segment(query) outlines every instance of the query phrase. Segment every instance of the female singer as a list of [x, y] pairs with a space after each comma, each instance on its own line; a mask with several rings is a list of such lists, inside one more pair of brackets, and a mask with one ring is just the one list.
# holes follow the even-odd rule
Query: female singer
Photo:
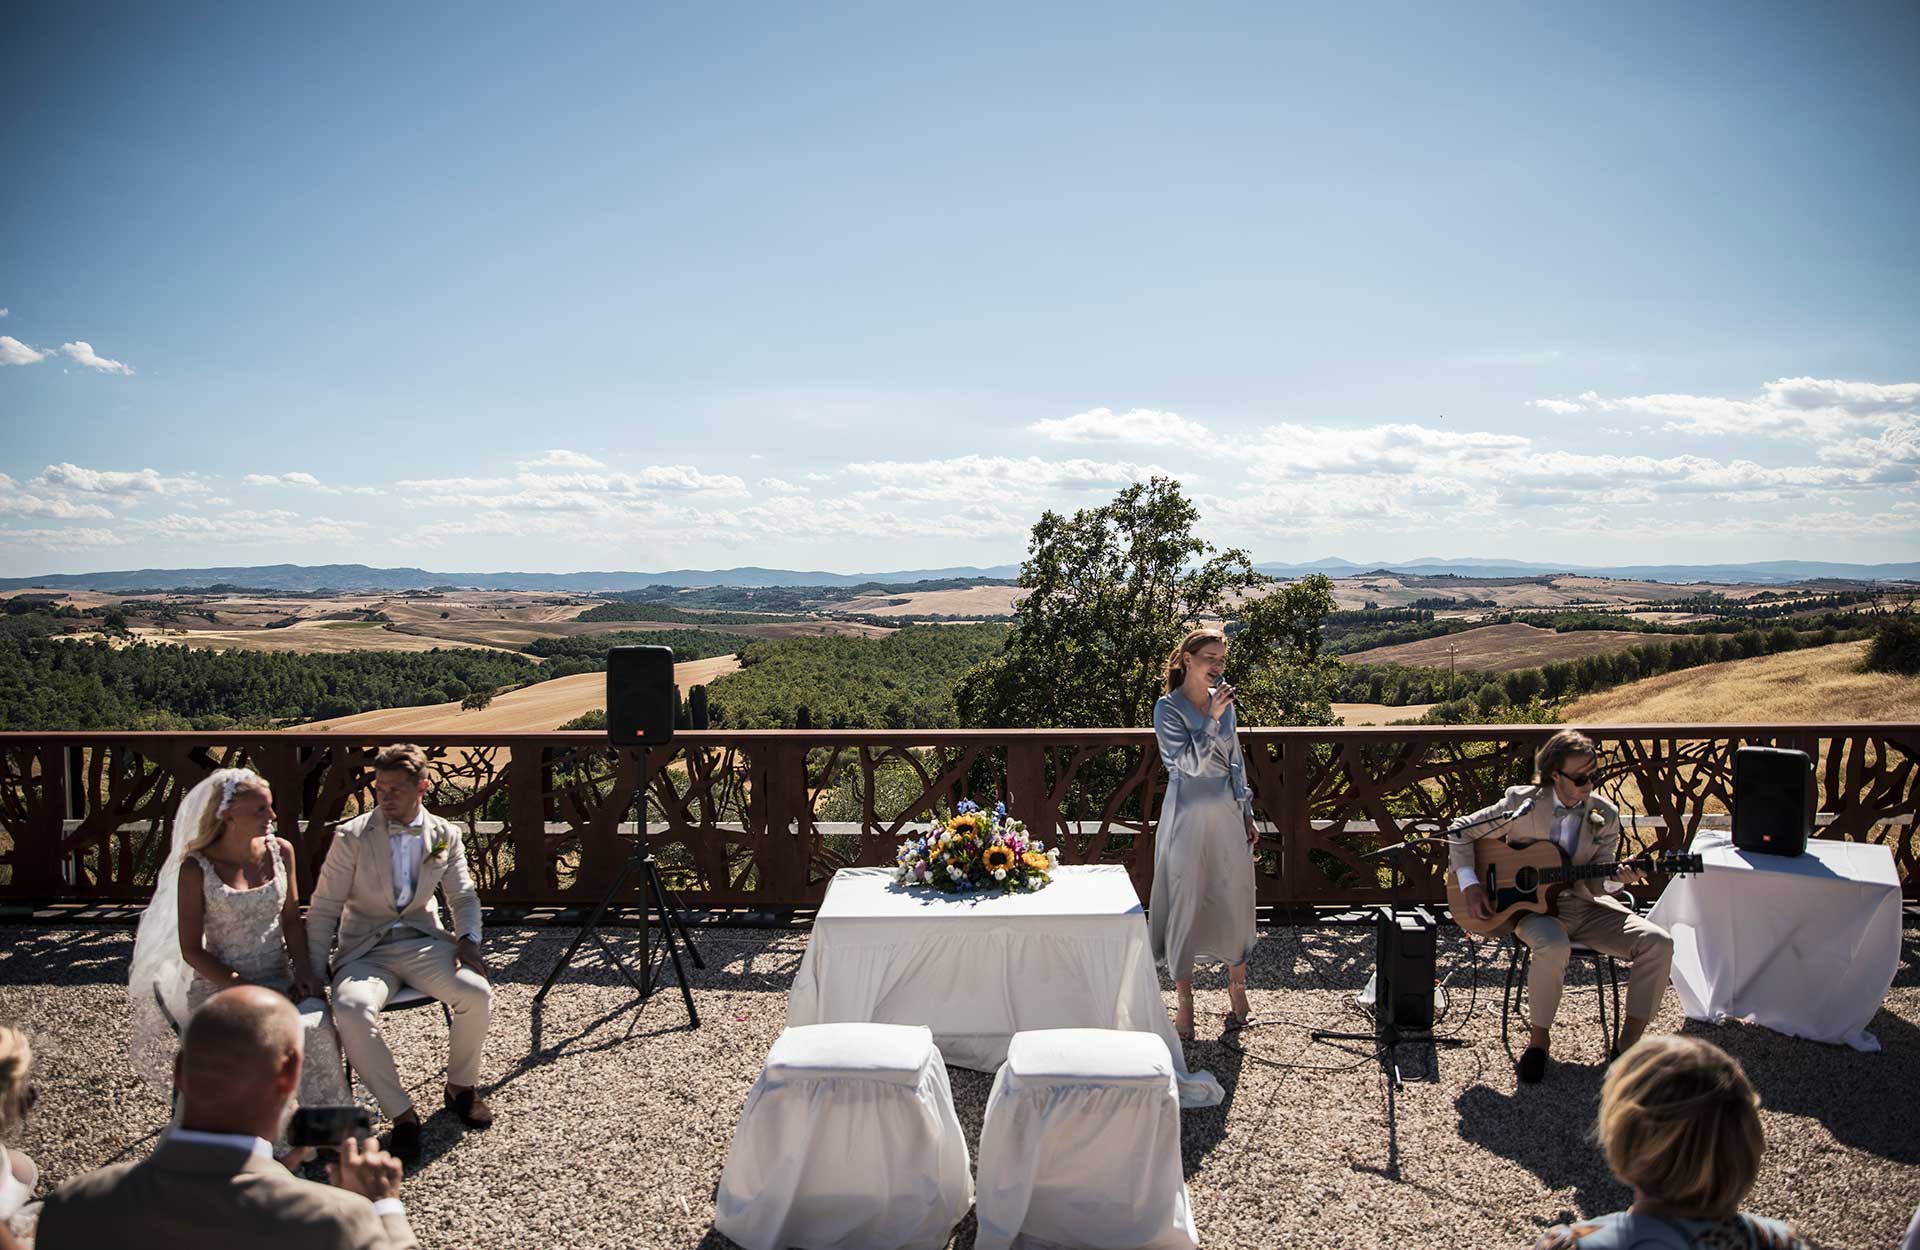
[[1245, 962], [1255, 942], [1255, 878], [1251, 851], [1257, 841], [1242, 753], [1237, 740], [1232, 686], [1222, 678], [1229, 643], [1218, 629], [1195, 629], [1171, 652], [1165, 675], [1166, 694], [1154, 705], [1154, 727], [1169, 780], [1157, 829], [1150, 929], [1153, 956], [1175, 980], [1178, 999], [1176, 1029], [1183, 1041], [1193, 1038], [1192, 976], [1198, 960], [1222, 961], [1228, 967], [1231, 1008], [1224, 1021], [1228, 1032], [1243, 1027], [1249, 1019]]

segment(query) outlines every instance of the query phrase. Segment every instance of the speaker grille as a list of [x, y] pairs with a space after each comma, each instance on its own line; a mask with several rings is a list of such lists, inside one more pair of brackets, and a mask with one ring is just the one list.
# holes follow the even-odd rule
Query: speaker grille
[[664, 646], [620, 646], [609, 650], [607, 676], [607, 726], [610, 743], [620, 746], [659, 746], [672, 742], [678, 705], [672, 649]]

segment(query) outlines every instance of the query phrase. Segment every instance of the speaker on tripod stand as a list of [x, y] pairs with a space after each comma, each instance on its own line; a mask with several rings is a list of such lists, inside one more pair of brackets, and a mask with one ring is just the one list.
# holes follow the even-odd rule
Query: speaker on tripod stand
[[[700, 1023], [676, 944], [676, 931], [696, 968], [706, 967], [661, 879], [655, 858], [647, 851], [647, 791], [650, 778], [649, 748], [672, 744], [679, 707], [672, 649], [664, 646], [620, 646], [608, 652], [606, 717], [609, 743], [614, 747], [637, 749], [639, 773], [635, 790], [636, 848], [533, 999], [539, 1004], [587, 937], [592, 936], [608, 959], [640, 994], [643, 1004], [656, 987], [649, 907], [657, 913], [660, 935], [680, 986], [692, 1027]], [[599, 932], [600, 919], [634, 874], [640, 874], [642, 966], [637, 982]]]

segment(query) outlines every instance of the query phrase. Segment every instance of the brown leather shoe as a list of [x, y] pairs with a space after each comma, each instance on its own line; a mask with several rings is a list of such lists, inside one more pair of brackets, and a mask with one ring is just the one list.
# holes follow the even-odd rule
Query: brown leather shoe
[[445, 1105], [450, 1109], [470, 1128], [483, 1129], [489, 1127], [494, 1121], [494, 1115], [488, 1103], [479, 1097], [476, 1089], [471, 1087], [461, 1089], [448, 1085], [445, 1091]]

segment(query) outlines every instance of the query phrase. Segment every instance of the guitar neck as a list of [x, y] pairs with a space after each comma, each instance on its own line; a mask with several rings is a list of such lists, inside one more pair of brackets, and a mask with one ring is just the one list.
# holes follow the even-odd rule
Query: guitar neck
[[1538, 879], [1544, 884], [1550, 884], [1604, 878], [1613, 875], [1620, 867], [1619, 862], [1582, 865], [1573, 865], [1541, 870]]

